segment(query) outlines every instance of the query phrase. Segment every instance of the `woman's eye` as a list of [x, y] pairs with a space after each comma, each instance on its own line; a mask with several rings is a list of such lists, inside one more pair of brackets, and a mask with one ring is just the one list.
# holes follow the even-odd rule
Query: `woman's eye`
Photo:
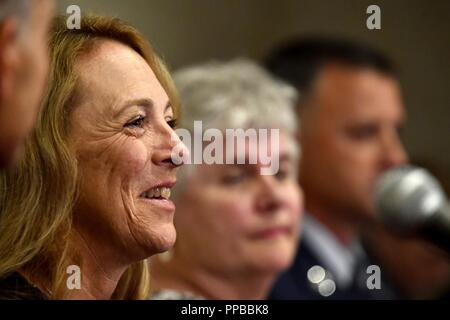
[[287, 170], [282, 170], [280, 169], [276, 174], [276, 178], [279, 180], [283, 180], [287, 178], [289, 173]]
[[224, 184], [229, 185], [234, 185], [239, 183], [242, 182], [244, 177], [241, 175], [235, 175], [233, 176], [227, 176], [223, 178], [223, 180]]
[[224, 176], [222, 180], [224, 184], [229, 185], [236, 185], [244, 181], [246, 177], [246, 174], [244, 173], [234, 173], [232, 174], [228, 174]]
[[167, 121], [167, 124], [173, 129], [177, 127], [177, 121], [176, 119], [172, 119], [172, 120]]
[[139, 116], [139, 117], [125, 124], [124, 127], [142, 127], [145, 121], [145, 117], [143, 116]]

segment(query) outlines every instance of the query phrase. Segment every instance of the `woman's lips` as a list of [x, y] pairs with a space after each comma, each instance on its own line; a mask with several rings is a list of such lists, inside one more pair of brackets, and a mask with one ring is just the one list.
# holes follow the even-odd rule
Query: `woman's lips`
[[289, 235], [291, 232], [291, 228], [287, 226], [285, 227], [273, 227], [264, 229], [253, 234], [253, 238], [258, 239], [271, 239], [284, 235]]
[[171, 189], [175, 184], [175, 180], [171, 181], [167, 181], [159, 184], [158, 185], [143, 192], [138, 197], [145, 202], [161, 208], [161, 209], [173, 212], [175, 211], [175, 205], [170, 199], [171, 193]]
[[141, 197], [140, 199], [146, 203], [147, 203], [160, 208], [166, 211], [174, 212], [176, 208], [174, 203], [170, 200], [169, 199], [157, 198], [149, 198]]

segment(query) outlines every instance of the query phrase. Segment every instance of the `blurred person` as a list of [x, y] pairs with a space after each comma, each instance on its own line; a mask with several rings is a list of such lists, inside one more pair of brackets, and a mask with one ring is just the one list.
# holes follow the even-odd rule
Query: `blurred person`
[[48, 72], [48, 66], [49, 62], [47, 45], [50, 22], [54, 12], [54, 0], [0, 0], [0, 168], [13, 163], [23, 148], [24, 141], [34, 125], [45, 88]]
[[399, 137], [405, 121], [405, 114], [398, 77], [392, 64], [383, 54], [372, 48], [345, 40], [313, 37], [295, 40], [273, 51], [266, 61], [267, 68], [277, 76], [295, 86], [302, 95], [297, 107], [298, 114], [302, 121], [300, 139], [302, 146], [302, 159], [299, 170], [299, 181], [304, 189], [306, 213], [302, 231], [301, 245], [292, 268], [280, 277], [271, 294], [272, 299], [361, 299], [394, 298], [397, 294], [390, 284], [390, 278], [381, 271], [381, 289], [368, 290], [367, 280], [371, 274], [367, 272], [367, 267], [376, 263], [367, 255], [359, 239], [361, 226], [376, 223], [373, 197], [375, 183], [384, 170], [407, 162], [407, 155]]
[[[213, 128], [222, 132], [229, 129], [279, 129], [279, 170], [273, 175], [262, 175], [260, 169], [264, 166], [260, 158], [253, 164], [221, 164], [217, 163], [188, 165], [181, 171], [174, 199], [177, 206], [175, 221], [178, 237], [174, 248], [166, 254], [158, 255], [151, 259], [153, 299], [261, 299], [265, 298], [276, 276], [291, 264], [297, 247], [302, 207], [302, 194], [296, 180], [298, 150], [295, 140], [296, 124], [293, 108], [296, 98], [295, 89], [273, 79], [259, 66], [248, 60], [238, 59], [227, 63], [210, 63], [189, 67], [175, 73], [174, 78], [179, 90], [184, 112], [181, 127], [194, 132], [194, 121], [202, 121], [205, 131]], [[236, 147], [236, 157], [242, 155], [247, 159], [264, 148], [260, 140], [255, 148], [249, 140], [241, 150]], [[228, 155], [229, 150], [225, 150], [220, 156]], [[206, 149], [209, 145], [205, 143], [202, 148]], [[224, 146], [230, 141], [223, 141]]]
[[[64, 16], [57, 19], [52, 30], [50, 43], [51, 71], [50, 82], [36, 128], [26, 145], [25, 155], [15, 167], [0, 175], [0, 299], [139, 299], [148, 297], [148, 267], [145, 258], [168, 249], [174, 244], [176, 234], [173, 223], [174, 205], [169, 198], [177, 167], [171, 159], [171, 150], [178, 141], [173, 129], [178, 113], [177, 97], [171, 78], [164, 65], [149, 44], [137, 30], [119, 19], [99, 16], [86, 16], [82, 18], [80, 30], [68, 30]], [[70, 287], [66, 284], [77, 275], [66, 271], [79, 269], [80, 287]]]

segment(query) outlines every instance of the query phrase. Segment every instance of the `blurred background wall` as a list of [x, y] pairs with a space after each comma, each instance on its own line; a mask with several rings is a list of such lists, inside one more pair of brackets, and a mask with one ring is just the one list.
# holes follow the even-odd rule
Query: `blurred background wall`
[[[345, 36], [371, 44], [381, 49], [397, 62], [402, 72], [401, 78], [408, 115], [404, 141], [412, 158], [433, 166], [445, 176], [450, 177], [450, 0], [385, 0], [381, 1], [353, 0], [125, 0], [58, 0], [59, 12], [64, 13], [69, 5], [78, 4], [83, 14], [92, 13], [115, 15], [130, 22], [144, 33], [173, 70], [189, 64], [215, 59], [228, 59], [238, 56], [245, 56], [256, 59], [262, 59], [272, 47], [291, 36], [306, 34], [321, 34]], [[373, 3], [381, 7], [382, 29], [371, 31], [366, 28], [366, 8]]]

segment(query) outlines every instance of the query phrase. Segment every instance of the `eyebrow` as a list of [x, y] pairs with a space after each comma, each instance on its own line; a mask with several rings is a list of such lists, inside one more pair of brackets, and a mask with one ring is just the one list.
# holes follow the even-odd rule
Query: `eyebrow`
[[141, 98], [139, 99], [134, 99], [128, 100], [115, 112], [114, 117], [116, 117], [120, 115], [122, 113], [128, 108], [132, 106], [140, 106], [151, 109], [154, 105], [154, 103], [152, 99], [145, 98]]
[[[280, 153], [279, 159], [279, 163], [292, 163], [295, 158], [292, 152], [287, 151], [283, 153]], [[238, 167], [246, 167], [255, 166], [255, 164], [251, 164], [247, 162], [249, 162], [249, 158], [248, 153], [245, 157], [245, 163], [243, 164], [231, 163], [233, 164], [225, 164], [223, 165]], [[234, 160], [238, 159], [237, 158], [235, 155]]]
[[[140, 106], [145, 108], [150, 109], [154, 107], [154, 102], [152, 99], [148, 98], [140, 98], [136, 99], [132, 99], [125, 102], [123, 106], [122, 106], [116, 111], [114, 116], [116, 117], [120, 115], [123, 111], [132, 106]], [[173, 108], [169, 100], [165, 106], [164, 113], [170, 108]]]

